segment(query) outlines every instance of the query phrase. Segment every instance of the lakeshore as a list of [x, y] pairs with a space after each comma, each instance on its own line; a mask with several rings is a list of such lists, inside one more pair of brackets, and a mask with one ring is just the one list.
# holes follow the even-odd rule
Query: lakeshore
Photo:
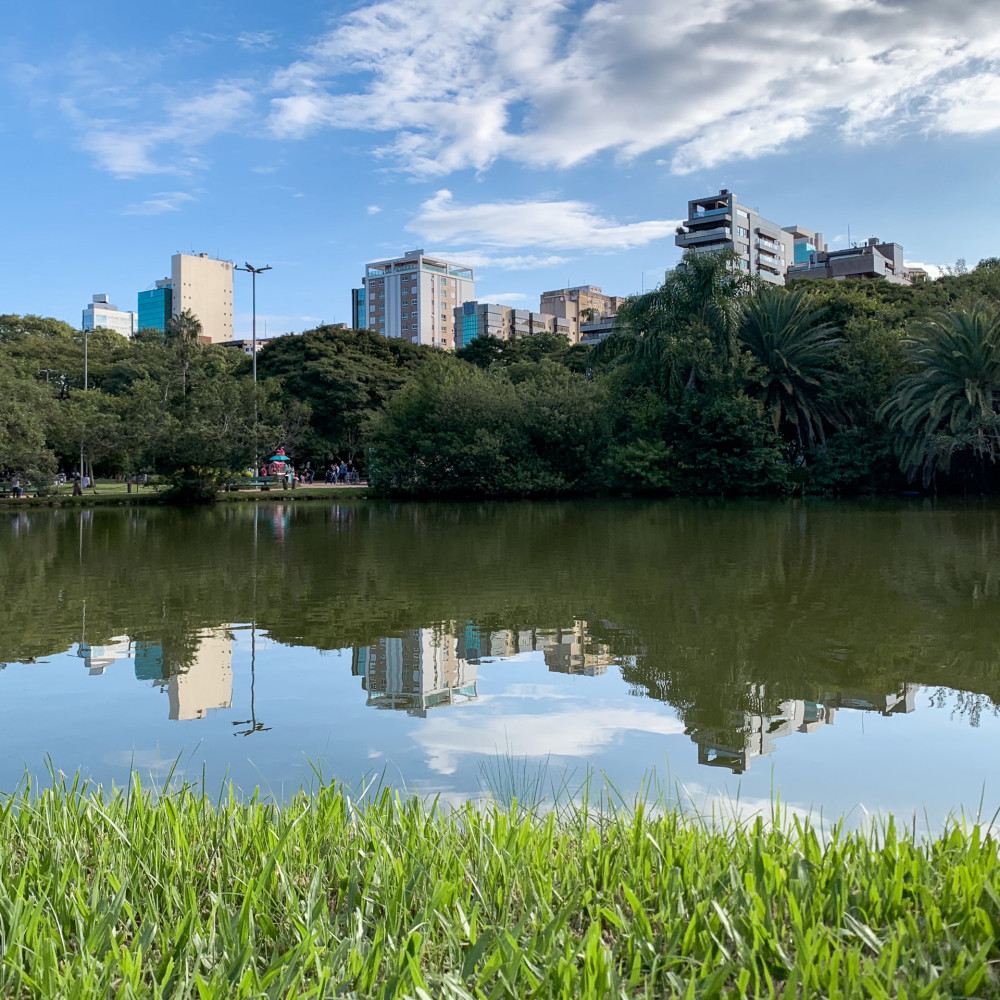
[[137, 784], [105, 794], [65, 781], [37, 794], [25, 790], [0, 805], [0, 905], [5, 916], [0, 991], [8, 997], [101, 996], [199, 998], [257, 997], [502, 998], [723, 997], [928, 997], [997, 995], [1000, 958], [1000, 869], [995, 840], [985, 827], [952, 825], [939, 835], [917, 841], [894, 824], [865, 832], [787, 823], [696, 822], [674, 810], [607, 800], [537, 813], [511, 801], [456, 809], [376, 790], [358, 799], [340, 786], [323, 786], [279, 806], [226, 793], [212, 798], [188, 788], [153, 796]]

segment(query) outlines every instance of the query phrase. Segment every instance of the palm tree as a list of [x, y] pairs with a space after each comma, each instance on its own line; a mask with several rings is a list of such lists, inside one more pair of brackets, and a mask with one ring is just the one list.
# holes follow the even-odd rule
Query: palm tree
[[732, 251], [710, 254], [698, 254], [688, 250], [677, 268], [667, 275], [662, 285], [645, 294], [631, 297], [618, 309], [612, 334], [594, 348], [594, 362], [610, 366], [629, 365], [641, 381], [657, 386], [660, 392], [673, 394], [680, 389], [693, 387], [696, 374], [705, 352], [726, 361], [734, 355], [742, 299], [754, 286], [754, 279], [736, 270], [737, 255]]
[[190, 362], [191, 353], [198, 345], [203, 330], [201, 322], [190, 310], [185, 310], [169, 320], [166, 326], [165, 337], [167, 344], [174, 347], [181, 361], [182, 385], [182, 391], [185, 395], [187, 391], [187, 379]]
[[901, 469], [911, 478], [921, 469], [926, 486], [938, 470], [948, 473], [953, 456], [968, 453], [977, 463], [982, 477], [987, 462], [993, 463], [1000, 452], [1000, 311], [992, 305], [982, 304], [969, 309], [940, 313], [919, 326], [907, 344], [907, 354], [913, 370], [899, 381], [892, 396], [879, 408], [878, 415], [895, 435]]
[[762, 290], [744, 303], [739, 339], [758, 367], [747, 392], [760, 400], [775, 429], [794, 441], [799, 458], [808, 446], [825, 442], [825, 425], [836, 424], [840, 415], [830, 389], [836, 379], [834, 362], [842, 341], [835, 327], [825, 320], [825, 310], [816, 308], [811, 294], [803, 290], [791, 292], [775, 288]]

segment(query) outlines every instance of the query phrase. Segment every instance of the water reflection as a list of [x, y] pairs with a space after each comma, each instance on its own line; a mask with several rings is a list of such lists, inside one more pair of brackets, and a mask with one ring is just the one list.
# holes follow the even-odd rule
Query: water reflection
[[[259, 734], [253, 751], [263, 757], [308, 736], [318, 745], [343, 728], [383, 734], [366, 753], [420, 739], [433, 759], [455, 766], [478, 738], [489, 751], [517, 728], [534, 754], [594, 754], [643, 745], [634, 767], [650, 767], [667, 743], [706, 774], [760, 774], [759, 761], [842, 754], [860, 719], [882, 720], [912, 741], [906, 718], [949, 727], [934, 739], [963, 749], [963, 762], [987, 757], [970, 731], [992, 719], [1000, 694], [1000, 513], [990, 505], [939, 509], [908, 505], [695, 504], [326, 505], [227, 505], [199, 512], [150, 509], [22, 511], [0, 520], [0, 587], [8, 606], [0, 625], [0, 665], [21, 664], [0, 677], [0, 729], [17, 723], [56, 735], [84, 699], [119, 701], [163, 695], [158, 720], [193, 723], [192, 733]], [[71, 706], [33, 693], [60, 689], [53, 671], [69, 665], [82, 684]], [[122, 712], [123, 746], [135, 739]], [[914, 752], [901, 734], [898, 756]]]
[[[745, 712], [733, 713], [730, 726], [726, 730], [702, 729], [685, 730], [698, 745], [698, 762], [703, 765], [726, 768], [736, 775], [746, 772], [754, 759], [769, 756], [776, 750], [776, 741], [795, 733], [814, 733], [825, 725], [833, 725], [837, 711], [845, 709], [877, 713], [886, 717], [901, 713], [908, 714], [914, 711], [918, 685], [908, 684], [900, 691], [885, 695], [858, 692], [832, 694], [819, 701], [796, 699], [780, 703], [778, 712], [770, 716]], [[748, 693], [748, 700], [756, 700], [762, 705], [765, 701], [762, 691]]]

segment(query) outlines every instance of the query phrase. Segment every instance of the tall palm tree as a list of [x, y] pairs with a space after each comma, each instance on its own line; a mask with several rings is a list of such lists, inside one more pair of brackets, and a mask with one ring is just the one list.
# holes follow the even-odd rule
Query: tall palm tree
[[891, 396], [877, 412], [895, 434], [901, 469], [912, 478], [921, 470], [926, 486], [938, 470], [948, 473], [953, 456], [966, 452], [978, 463], [981, 475], [1000, 453], [1000, 309], [984, 303], [973, 308], [939, 313], [916, 328], [906, 347], [912, 371], [900, 380]]
[[830, 389], [836, 378], [834, 362], [842, 341], [835, 327], [825, 320], [825, 310], [816, 308], [812, 294], [804, 290], [790, 291], [774, 288], [762, 290], [744, 303], [739, 339], [758, 367], [747, 392], [760, 400], [775, 429], [794, 442], [799, 457], [809, 445], [825, 441], [825, 426], [836, 424], [840, 416]]
[[628, 364], [642, 381], [656, 385], [662, 393], [692, 385], [697, 369], [696, 356], [706, 344], [710, 353], [721, 360], [729, 359], [734, 353], [743, 297], [754, 288], [754, 279], [735, 269], [737, 255], [732, 251], [713, 254], [698, 254], [688, 250], [677, 269], [667, 275], [662, 285], [645, 294], [629, 298], [618, 310], [613, 333], [594, 349], [594, 362], [612, 367]]
[[182, 392], [186, 395], [188, 373], [192, 351], [197, 348], [203, 330], [201, 322], [196, 315], [189, 310], [185, 310], [169, 320], [166, 326], [165, 337], [167, 344], [173, 346], [181, 360]]

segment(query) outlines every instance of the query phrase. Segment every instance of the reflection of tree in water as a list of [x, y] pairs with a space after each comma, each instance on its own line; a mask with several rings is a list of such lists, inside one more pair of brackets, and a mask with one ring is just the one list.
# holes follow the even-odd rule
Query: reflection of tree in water
[[94, 644], [118, 634], [162, 644], [166, 672], [189, 669], [202, 629], [252, 618], [278, 642], [328, 649], [363, 646], [438, 621], [474, 622], [485, 630], [557, 629], [584, 619], [594, 640], [610, 649], [633, 692], [673, 704], [689, 729], [738, 742], [745, 716], [784, 718], [789, 700], [823, 703], [846, 691], [875, 704], [912, 683], [966, 692], [956, 710], [972, 722], [1000, 698], [1000, 521], [995, 510], [973, 506], [937, 512], [897, 503], [539, 503], [525, 504], [379, 504], [288, 507], [280, 545], [270, 530], [253, 535], [254, 504], [233, 504], [193, 512], [168, 509], [94, 510], [84, 523], [78, 511], [37, 511], [13, 534], [0, 520], [0, 588], [10, 608], [0, 639], [0, 661], [39, 657], [70, 646], [78, 631], [77, 609], [86, 598], [88, 637]]

